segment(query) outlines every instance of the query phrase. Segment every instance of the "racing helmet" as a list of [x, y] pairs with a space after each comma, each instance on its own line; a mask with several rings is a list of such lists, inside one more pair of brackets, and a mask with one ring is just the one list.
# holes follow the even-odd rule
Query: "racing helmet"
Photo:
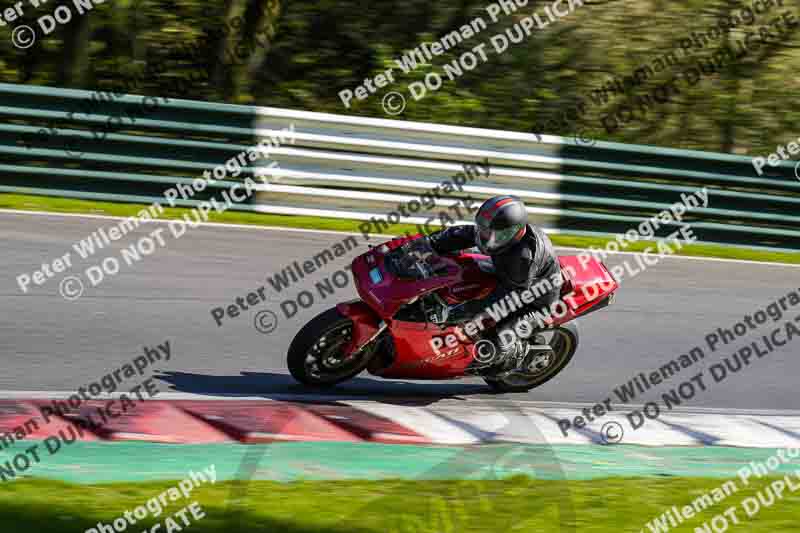
[[493, 255], [501, 253], [521, 241], [525, 234], [528, 217], [528, 213], [522, 200], [517, 197], [508, 195], [501, 195], [486, 200], [479, 209], [476, 215], [476, 245], [484, 254]]

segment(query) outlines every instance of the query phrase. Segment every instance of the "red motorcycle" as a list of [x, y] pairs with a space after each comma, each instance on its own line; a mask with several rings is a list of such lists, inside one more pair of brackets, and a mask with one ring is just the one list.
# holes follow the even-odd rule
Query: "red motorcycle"
[[[471, 317], [458, 314], [467, 302], [484, 298], [492, 293], [497, 282], [490, 256], [471, 253], [437, 255], [421, 235], [393, 239], [354, 259], [351, 270], [360, 299], [339, 304], [315, 317], [298, 332], [290, 346], [287, 359], [290, 372], [298, 382], [314, 386], [329, 386], [351, 379], [366, 368], [371, 374], [386, 378], [423, 379], [449, 379], [467, 376], [481, 376], [494, 391], [505, 392], [527, 391], [550, 380], [566, 366], [576, 351], [579, 341], [576, 318], [605, 307], [611, 303], [618, 284], [602, 262], [589, 257], [563, 256], [559, 258], [561, 269], [561, 298], [555, 312], [526, 339], [521, 334], [515, 342], [520, 343], [514, 355], [503, 360], [480, 336], [465, 336], [463, 326]], [[489, 319], [488, 330], [495, 324]]]

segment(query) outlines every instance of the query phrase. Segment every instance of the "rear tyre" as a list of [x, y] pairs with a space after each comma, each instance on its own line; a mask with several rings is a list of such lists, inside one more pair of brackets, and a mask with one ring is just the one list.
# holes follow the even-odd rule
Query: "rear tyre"
[[547, 342], [552, 349], [552, 355], [547, 355], [543, 353], [527, 355], [528, 372], [514, 372], [501, 378], [484, 377], [484, 381], [496, 392], [500, 393], [511, 392], [524, 392], [542, 385], [557, 375], [569, 362], [575, 353], [579, 343], [579, 334], [577, 321], [571, 321], [552, 330], [547, 330], [542, 333], [552, 333], [552, 337]]
[[287, 363], [290, 373], [298, 382], [315, 387], [328, 387], [349, 380], [361, 372], [366, 367], [372, 353], [369, 346], [353, 357], [345, 359], [342, 350], [352, 339], [353, 321], [333, 307], [315, 317], [298, 332], [290, 345], [287, 356]]

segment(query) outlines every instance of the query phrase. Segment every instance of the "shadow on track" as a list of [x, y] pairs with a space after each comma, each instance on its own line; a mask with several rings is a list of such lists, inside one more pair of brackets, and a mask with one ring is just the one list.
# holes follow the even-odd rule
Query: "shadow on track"
[[384, 403], [400, 401], [404, 404], [425, 405], [442, 399], [465, 399], [458, 397], [484, 395], [491, 395], [491, 391], [486, 385], [478, 384], [436, 382], [424, 383], [356, 377], [346, 383], [328, 388], [314, 388], [298, 384], [292, 377], [286, 374], [263, 372], [244, 372], [235, 376], [217, 376], [174, 371], [167, 371], [154, 376], [172, 386], [170, 392], [180, 392], [220, 396], [262, 396], [266, 398], [286, 400], [295, 397], [300, 400], [315, 396], [324, 397], [331, 400], [364, 400], [375, 399]]

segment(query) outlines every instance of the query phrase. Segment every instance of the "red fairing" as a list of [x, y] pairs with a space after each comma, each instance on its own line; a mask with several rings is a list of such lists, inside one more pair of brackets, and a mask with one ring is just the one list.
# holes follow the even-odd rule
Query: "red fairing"
[[[369, 252], [356, 258], [352, 264], [352, 270], [358, 292], [363, 301], [375, 310], [382, 319], [389, 320], [396, 314], [399, 309], [417, 296], [440, 289], [443, 297], [452, 303], [456, 303], [491, 293], [496, 283], [494, 276], [481, 272], [475, 258], [489, 259], [484, 256], [469, 254], [463, 254], [456, 256], [444, 256], [439, 259], [446, 270], [447, 274], [423, 280], [411, 280], [398, 278], [389, 272], [385, 264], [385, 253], [378, 252], [378, 248], [374, 248]], [[394, 239], [386, 243], [389, 252], [395, 249], [413, 238]], [[383, 281], [375, 283], [370, 279], [369, 271], [379, 269]]]
[[[604, 301], [618, 289], [618, 284], [603, 263], [590, 257], [581, 258], [580, 256], [561, 256], [559, 260], [564, 280], [561, 292], [561, 300], [564, 304], [563, 308], [559, 307], [553, 309], [553, 319], [552, 324], [557, 325], [563, 324], [585, 314]], [[559, 316], [564, 308], [568, 312], [563, 316]]]
[[453, 305], [475, 299], [481, 299], [489, 296], [496, 288], [497, 280], [495, 276], [480, 269], [479, 262], [482, 261], [491, 264], [491, 259], [486, 256], [478, 254], [462, 254], [455, 258], [461, 269], [460, 280], [438, 292], [448, 304]]
[[[478, 254], [463, 254], [442, 256], [438, 257], [438, 274], [424, 279], [401, 278], [393, 274], [387, 263], [386, 255], [419, 236], [393, 239], [356, 258], [351, 265], [357, 291], [363, 302], [339, 305], [339, 310], [354, 320], [354, 332], [351, 349], [364, 344], [375, 334], [381, 321], [385, 321], [394, 345], [394, 357], [385, 368], [371, 369], [373, 373], [389, 378], [442, 379], [461, 377], [473, 359], [475, 346], [458, 325], [443, 327], [431, 322], [394, 319], [395, 315], [406, 305], [410, 305], [428, 293], [435, 292], [449, 305], [486, 297], [494, 290], [497, 282], [495, 276], [481, 269], [481, 262], [491, 263], [490, 257]], [[560, 325], [607, 303], [619, 285], [602, 263], [590, 257], [565, 256], [559, 258], [564, 281], [559, 302], [553, 311], [552, 325]], [[448, 343], [444, 340], [454, 335], [459, 341]], [[485, 327], [492, 326], [487, 320]]]
[[337, 304], [337, 310], [344, 315], [350, 317], [353, 322], [352, 338], [348, 346], [344, 347], [344, 353], [348, 353], [367, 342], [377, 331], [379, 327], [379, 319], [371, 308], [361, 301], [356, 301]]
[[452, 347], [443, 346], [438, 353], [432, 348], [431, 341], [434, 337], [446, 338], [447, 334], [457, 334], [457, 328], [453, 327], [442, 329], [438, 325], [412, 322], [393, 321], [389, 327], [394, 340], [396, 358], [392, 365], [375, 373], [383, 377], [413, 379], [445, 379], [461, 377], [473, 359], [472, 344], [466, 337]]

